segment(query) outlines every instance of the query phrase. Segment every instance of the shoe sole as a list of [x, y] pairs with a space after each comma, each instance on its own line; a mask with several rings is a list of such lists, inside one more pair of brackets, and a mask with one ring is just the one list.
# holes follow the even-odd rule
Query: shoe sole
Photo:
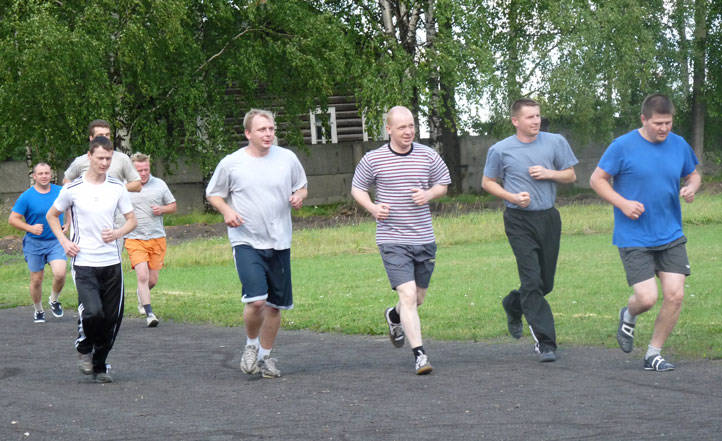
[[34, 320], [34, 323], [46, 323], [46, 320]]
[[276, 378], [280, 378], [281, 376], [281, 374], [280, 373], [276, 375], [277, 374], [271, 374], [263, 373], [262, 371], [261, 376], [263, 378], [269, 379]]
[[618, 344], [620, 348], [623, 352], [628, 353], [632, 352], [633, 348], [633, 342], [634, 344], [633, 337], [629, 349], [625, 349], [624, 344], [627, 342], [626, 337], [620, 336], [622, 324], [623, 324], [624, 310], [627, 308], [622, 308], [620, 311], [620, 315], [618, 327], [617, 336], [616, 336]]
[[104, 384], [113, 382], [112, 378], [108, 376], [97, 376], [93, 379], [95, 383], [97, 383]]
[[416, 373], [418, 375], [425, 375], [431, 373], [433, 369], [431, 365], [427, 365], [417, 370]]
[[556, 356], [551, 356], [549, 357], [540, 357], [540, 362], [543, 363], [555, 362], [556, 360]]

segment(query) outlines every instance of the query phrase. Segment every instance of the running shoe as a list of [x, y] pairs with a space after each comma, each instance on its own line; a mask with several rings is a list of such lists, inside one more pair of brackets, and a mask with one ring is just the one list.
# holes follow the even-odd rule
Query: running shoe
[[61, 303], [58, 301], [53, 301], [49, 299], [48, 303], [49, 303], [52, 314], [57, 318], [59, 318], [63, 317], [64, 313]]
[[415, 362], [416, 375], [423, 375], [431, 373], [433, 369], [430, 363], [426, 354], [421, 354], [416, 357]]
[[114, 381], [108, 372], [97, 372], [99, 373], [94, 373], [94, 377], [93, 378], [96, 383], [110, 383]]
[[263, 378], [276, 378], [281, 376], [281, 372], [276, 366], [276, 359], [266, 356], [265, 358], [257, 362], [257, 366], [260, 371]]
[[671, 363], [666, 361], [662, 356], [658, 354], [645, 358], [644, 363], [644, 370], [649, 371], [654, 371], [661, 372], [674, 370], [675, 366]]
[[552, 362], [556, 361], [556, 355], [554, 351], [550, 350], [546, 350], [546, 351], [540, 353], [539, 360], [539, 361], [543, 363], [548, 362]]
[[45, 323], [46, 321], [44, 311], [35, 311], [34, 314], [34, 323]]
[[403, 328], [400, 323], [395, 323], [390, 319], [389, 313], [395, 308], [391, 307], [385, 310], [385, 316], [389, 329], [389, 336], [392, 343], [394, 347], [399, 348], [403, 347], [405, 342], [405, 336]]
[[158, 318], [156, 317], [154, 313], [150, 312], [146, 318], [146, 321], [147, 327], [153, 328], [158, 326], [159, 322]]
[[627, 312], [627, 307], [623, 307], [620, 311], [619, 318], [618, 330], [617, 335], [617, 339], [619, 346], [625, 353], [629, 353], [633, 350], [634, 336], [634, 331], [635, 325], [628, 323], [624, 321], [624, 314], [626, 310]]
[[81, 373], [85, 375], [89, 375], [93, 373], [92, 357], [91, 353], [84, 354], [80, 353], [79, 354], [78, 367]]
[[247, 345], [243, 351], [240, 364], [240, 368], [244, 373], [249, 374], [255, 374], [259, 372], [257, 361], [258, 352], [259, 348], [253, 345]]

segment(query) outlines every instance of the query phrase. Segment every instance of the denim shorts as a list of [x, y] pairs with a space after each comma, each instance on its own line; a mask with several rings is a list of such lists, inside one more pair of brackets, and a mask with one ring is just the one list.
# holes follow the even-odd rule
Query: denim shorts
[[239, 278], [242, 284], [242, 302], [247, 303], [265, 300], [266, 304], [277, 309], [293, 309], [290, 257], [290, 249], [281, 250], [267, 249], [256, 249], [246, 245], [238, 245], [233, 247], [234, 260]]
[[27, 262], [30, 272], [38, 272], [43, 271], [46, 264], [54, 260], [61, 260], [66, 261], [67, 259], [64, 249], [58, 240], [42, 240], [34, 239], [27, 236], [23, 239], [23, 252], [26, 263]]

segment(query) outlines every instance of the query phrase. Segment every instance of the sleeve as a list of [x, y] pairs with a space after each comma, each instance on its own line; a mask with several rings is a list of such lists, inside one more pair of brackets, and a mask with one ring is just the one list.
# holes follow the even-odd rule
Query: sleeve
[[27, 197], [24, 191], [18, 198], [13, 206], [11, 211], [21, 215], [25, 217], [27, 212], [28, 206]]
[[307, 179], [304, 168], [295, 154], [293, 154], [292, 159], [292, 193], [302, 188], [307, 186]]
[[687, 142], [683, 140], [683, 142], [686, 147], [681, 177], [685, 177], [694, 172], [699, 161], [693, 149]]
[[486, 162], [484, 166], [483, 175], [491, 179], [504, 178], [503, 169], [501, 165], [501, 158], [499, 153], [493, 145], [489, 150], [487, 154]]
[[219, 196], [225, 199], [228, 197], [230, 188], [229, 175], [222, 159], [217, 166], [206, 188], [206, 196]]
[[63, 212], [69, 208], [72, 204], [72, 195], [69, 189], [65, 185], [60, 191], [59, 195], [54, 201], [53, 205], [58, 211]]
[[365, 191], [368, 191], [369, 187], [374, 183], [375, 179], [372, 166], [368, 158], [368, 152], [361, 160], [357, 166], [355, 170], [354, 175], [352, 181], [352, 187]]
[[579, 162], [574, 154], [572, 149], [567, 140], [563, 136], [559, 135], [559, 142], [556, 154], [555, 156], [554, 163], [556, 170], [564, 170], [574, 166]]
[[622, 169], [622, 144], [615, 139], [610, 145], [603, 154], [599, 161], [598, 166], [600, 168], [612, 176], [619, 174]]
[[121, 213], [125, 215], [133, 211], [133, 206], [130, 198], [129, 193], [125, 187], [122, 187], [122, 191], [118, 203], [118, 208]]
[[430, 176], [430, 187], [438, 184], [443, 185], [449, 185], [451, 182], [450, 174], [447, 166], [441, 157], [437, 152], [432, 150]]
[[131, 160], [127, 155], [123, 155], [122, 175], [121, 178], [126, 182], [130, 182], [139, 181], [140, 177]]
[[64, 178], [71, 182], [76, 179], [80, 176], [81, 172], [80, 160], [81, 156], [74, 158], [74, 160], [65, 171], [64, 174]]
[[163, 189], [161, 198], [163, 206], [171, 203], [176, 202], [176, 200], [166, 183], [162, 181], [163, 183]]

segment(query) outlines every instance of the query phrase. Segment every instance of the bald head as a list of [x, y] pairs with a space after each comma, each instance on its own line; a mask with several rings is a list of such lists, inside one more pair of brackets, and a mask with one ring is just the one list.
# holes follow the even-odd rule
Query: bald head
[[415, 136], [415, 128], [413, 115], [409, 109], [403, 106], [395, 106], [388, 110], [386, 121], [386, 128], [389, 135], [391, 148], [400, 153], [405, 153], [411, 148], [413, 140]]

